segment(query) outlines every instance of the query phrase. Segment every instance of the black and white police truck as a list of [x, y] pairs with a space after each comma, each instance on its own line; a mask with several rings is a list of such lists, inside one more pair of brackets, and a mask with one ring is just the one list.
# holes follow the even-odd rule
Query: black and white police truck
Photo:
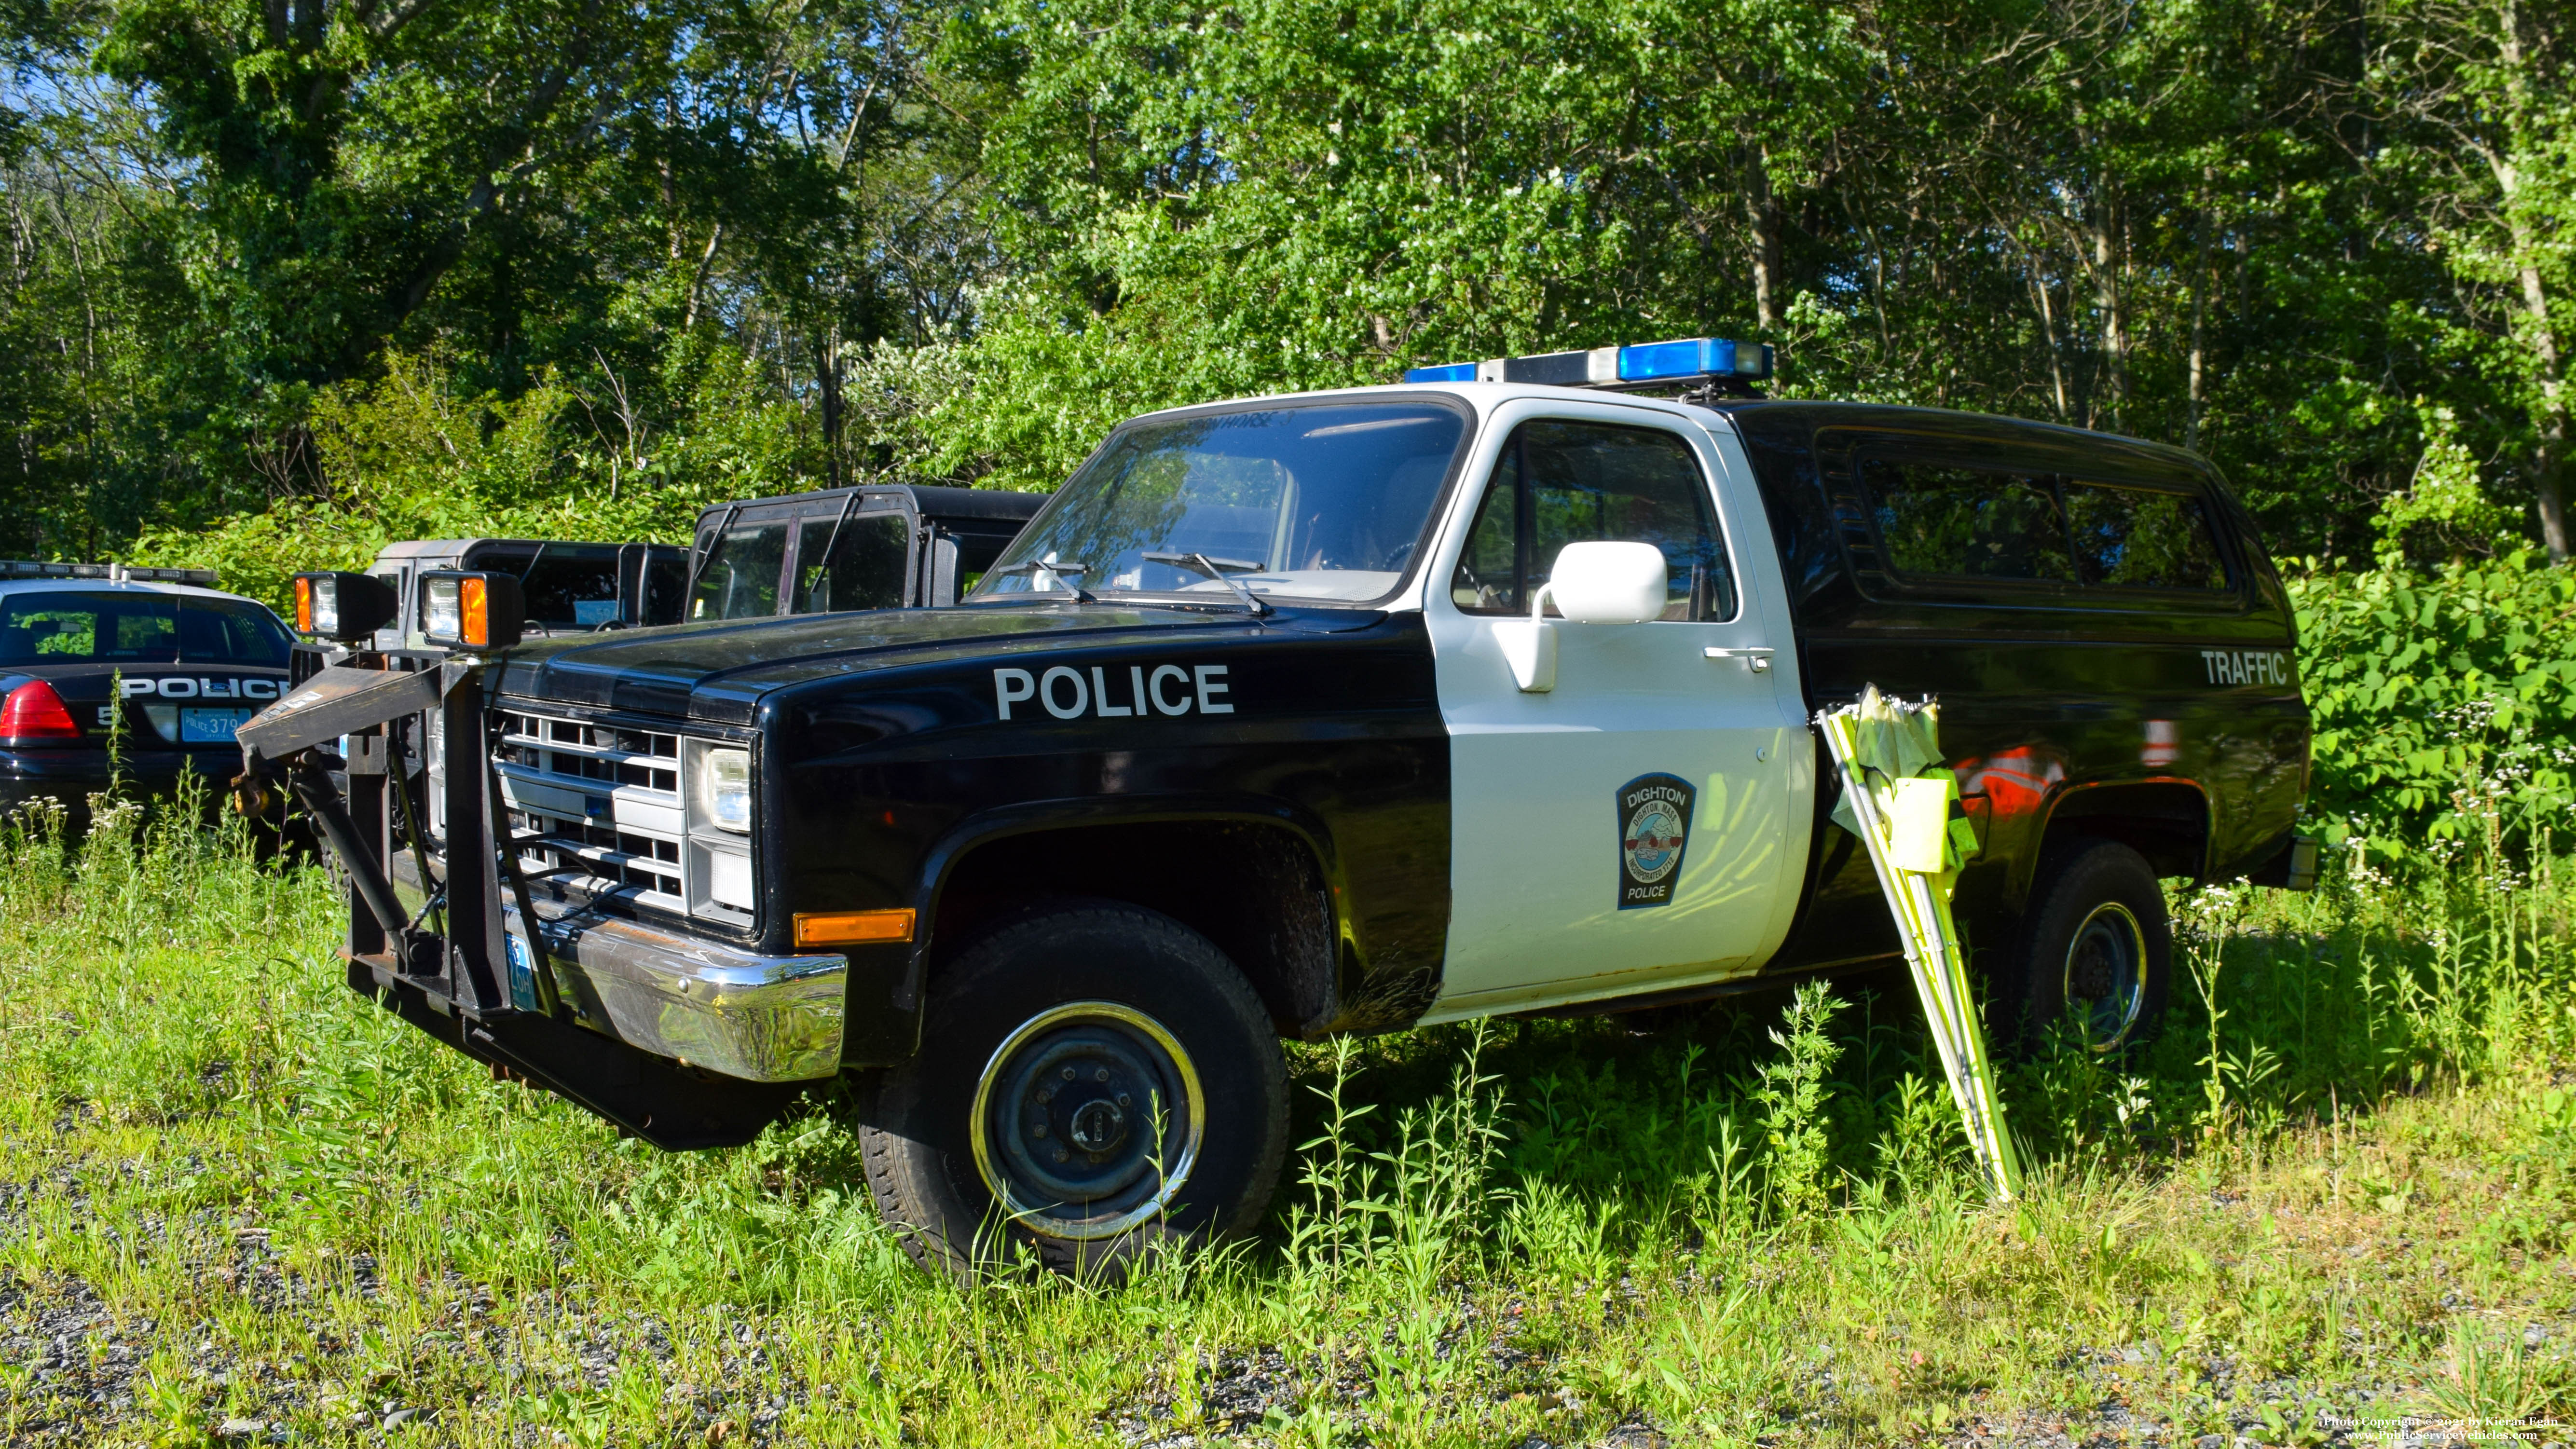
[[[2006, 1031], [2078, 1019], [2106, 1051], [2151, 1029], [2171, 971], [2162, 879], [2305, 884], [2315, 857], [2295, 828], [2310, 761], [2289, 605], [2251, 521], [2204, 459], [2175, 448], [2055, 426], [1920, 409], [1746, 397], [1769, 351], [1707, 339], [1426, 369], [1401, 384], [1155, 412], [1117, 427], [956, 606], [696, 624], [517, 646], [507, 578], [433, 573], [418, 584], [457, 654], [436, 677], [333, 669], [243, 731], [248, 757], [294, 785], [353, 868], [349, 983], [456, 1047], [671, 1148], [746, 1141], [811, 1083], [853, 1078], [874, 1195], [924, 1263], [954, 1269], [1012, 1240], [1059, 1266], [1114, 1265], [1156, 1238], [1244, 1229], [1266, 1209], [1289, 1145], [1282, 1042], [1510, 1013], [1620, 1010], [1895, 961], [1899, 946], [1864, 849], [1836, 826], [1811, 712], [1863, 689], [1934, 696], [1979, 846], [1956, 897]], [[437, 801], [408, 799], [373, 722], [417, 710], [449, 765]], [[332, 797], [320, 743], [351, 735], [350, 800]]]

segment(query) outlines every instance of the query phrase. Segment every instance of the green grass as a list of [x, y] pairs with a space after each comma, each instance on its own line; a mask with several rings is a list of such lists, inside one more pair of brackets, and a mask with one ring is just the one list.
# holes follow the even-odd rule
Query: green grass
[[2383, 1422], [2559, 1416], [2576, 1313], [2564, 1246], [2576, 1220], [2576, 1095], [2558, 1082], [2575, 1036], [2566, 887], [2470, 855], [2414, 884], [2345, 875], [2311, 899], [2256, 892], [2198, 896], [2169, 1028], [2153, 1052], [2108, 1066], [2059, 1050], [2010, 1073], [2006, 1107], [2037, 1163], [2025, 1201], [2000, 1210], [1969, 1197], [1962, 1142], [1899, 977], [1634, 1021], [1495, 1023], [1297, 1052], [1301, 1149], [1268, 1237], [1110, 1290], [1011, 1278], [965, 1293], [916, 1272], [868, 1208], [850, 1138], [827, 1101], [738, 1151], [669, 1157], [439, 1048], [341, 986], [327, 885], [179, 828], [109, 825], [85, 856], [20, 839], [0, 862], [0, 1432], [12, 1442], [196, 1444], [216, 1440], [494, 1444], [1119, 1443], [1221, 1435], [1296, 1445], [1950, 1441], [1970, 1432], [2181, 1443], [2214, 1432], [2291, 1445]]

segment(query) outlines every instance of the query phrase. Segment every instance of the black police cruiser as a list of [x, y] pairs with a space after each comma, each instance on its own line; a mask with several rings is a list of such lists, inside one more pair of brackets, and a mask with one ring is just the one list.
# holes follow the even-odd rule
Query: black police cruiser
[[[213, 571], [0, 560], [0, 814], [46, 798], [61, 804], [72, 827], [86, 826], [89, 795], [107, 788], [117, 767], [141, 791], [167, 791], [190, 769], [217, 785], [236, 770], [235, 729], [285, 692], [290, 636], [266, 606], [215, 590]], [[118, 723], [123, 726], [122, 761], [112, 760], [108, 745]]]
[[[1921, 409], [1744, 398], [1768, 351], [1699, 340], [1431, 369], [1401, 384], [1152, 413], [1117, 428], [956, 607], [693, 625], [514, 647], [506, 577], [429, 577], [461, 655], [433, 685], [335, 669], [243, 733], [258, 764], [283, 768], [352, 862], [351, 983], [456, 1046], [673, 1148], [746, 1140], [807, 1084], [849, 1074], [859, 1087], [871, 1188], [924, 1263], [955, 1269], [1010, 1239], [1059, 1266], [1115, 1265], [1155, 1238], [1244, 1229], [1266, 1209], [1288, 1144], [1281, 1041], [1499, 1014], [1615, 1010], [1892, 961], [1899, 947], [1864, 850], [1828, 820], [1831, 786], [1809, 718], [1865, 686], [1942, 699], [1944, 734], [1981, 845], [1957, 897], [2006, 1031], [2080, 1015], [2107, 1051], [2151, 1029], [2171, 971], [2160, 877], [2305, 885], [2314, 853], [2294, 832], [2310, 751], [2289, 607], [2252, 524], [2206, 460], [2174, 448], [2066, 428]], [[362, 726], [413, 709], [450, 762], [438, 800], [407, 799], [404, 728], [387, 745]], [[349, 810], [327, 795], [312, 743], [354, 730]], [[1636, 544], [1662, 556], [1639, 588]]]

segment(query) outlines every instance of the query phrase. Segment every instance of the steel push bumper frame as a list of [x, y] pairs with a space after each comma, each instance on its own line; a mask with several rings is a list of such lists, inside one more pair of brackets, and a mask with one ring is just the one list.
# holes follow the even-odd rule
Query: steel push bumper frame
[[[501, 1075], [543, 1086], [657, 1145], [678, 1150], [748, 1142], [808, 1084], [839, 1073], [848, 961], [840, 955], [768, 957], [532, 896], [502, 846], [508, 832], [491, 771], [450, 770], [444, 798], [451, 850], [435, 893], [443, 934], [404, 912], [385, 867], [404, 841], [387, 811], [386, 722], [416, 713], [441, 734], [449, 762], [490, 759], [482, 670], [461, 659], [418, 674], [334, 667], [272, 708], [280, 717], [242, 728], [247, 772], [280, 765], [347, 869], [353, 895], [348, 944], [349, 985]], [[346, 736], [350, 744], [345, 801], [310, 751]], [[533, 945], [519, 906], [503, 899], [503, 879], [538, 918]], [[455, 840], [480, 838], [479, 863], [457, 859]]]

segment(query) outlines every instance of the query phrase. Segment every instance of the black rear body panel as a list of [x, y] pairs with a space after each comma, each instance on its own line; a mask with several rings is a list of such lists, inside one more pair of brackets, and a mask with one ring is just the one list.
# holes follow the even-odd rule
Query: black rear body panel
[[[2177, 449], [2068, 428], [1924, 410], [1826, 403], [1758, 402], [1722, 406], [1743, 436], [1771, 517], [1796, 620], [1798, 657], [1811, 710], [1850, 701], [1864, 685], [1942, 701], [1942, 735], [1986, 848], [1961, 874], [1957, 907], [1986, 945], [2024, 906], [2052, 821], [2066, 827], [2090, 791], [2137, 786], [2120, 799], [2185, 833], [2206, 822], [2207, 849], [2194, 861], [2157, 861], [2166, 873], [2216, 881], [2256, 870], [2283, 847], [2305, 787], [2310, 728], [2296, 676], [2294, 618], [2253, 524], [2206, 461]], [[2187, 489], [2212, 501], [2235, 587], [2205, 595], [1907, 581], [1884, 565], [1856, 464], [1873, 456], [1961, 459], [2109, 481]], [[1819, 829], [1806, 912], [1777, 966], [1790, 968], [1894, 953], [1896, 940], [1867, 857], [1844, 831]], [[1821, 769], [1820, 812], [1832, 804], [1831, 769]], [[2265, 656], [2259, 672], [2236, 667], [2244, 654]]]

